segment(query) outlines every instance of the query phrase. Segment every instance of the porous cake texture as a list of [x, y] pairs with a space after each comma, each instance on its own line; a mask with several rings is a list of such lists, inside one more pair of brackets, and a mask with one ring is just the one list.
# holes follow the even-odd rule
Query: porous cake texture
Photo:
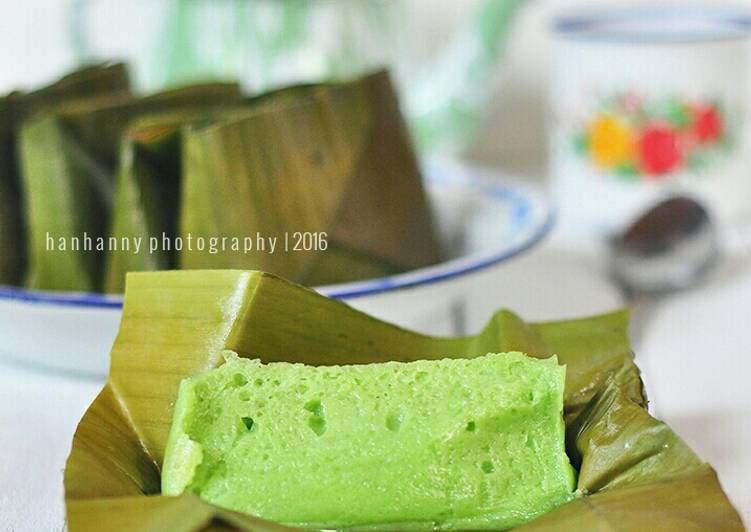
[[478, 358], [322, 367], [283, 363], [265, 364], [229, 354], [223, 366], [183, 381], [180, 387], [163, 469], [162, 486], [164, 494], [175, 495], [188, 490], [217, 505], [282, 523], [315, 528], [382, 527], [394, 530], [443, 529], [502, 529], [519, 525], [572, 499], [575, 477], [565, 451], [562, 411], [565, 370], [554, 357], [542, 360], [519, 353], [487, 354]]

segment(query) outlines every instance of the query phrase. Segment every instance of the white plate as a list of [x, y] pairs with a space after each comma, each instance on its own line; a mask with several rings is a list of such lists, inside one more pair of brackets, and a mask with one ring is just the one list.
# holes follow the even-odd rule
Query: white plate
[[[318, 287], [321, 293], [346, 301], [353, 306], [383, 319], [427, 333], [440, 334], [464, 334], [470, 293], [483, 279], [482, 274], [500, 266], [503, 262], [530, 248], [542, 239], [553, 225], [554, 215], [546, 196], [537, 188], [492, 171], [455, 162], [433, 161], [425, 166], [427, 189], [438, 227], [439, 237], [449, 260], [437, 265], [397, 275], [359, 282]], [[104, 375], [107, 370], [110, 349], [119, 325], [122, 297], [87, 293], [48, 292], [0, 286], [0, 351], [7, 356], [42, 367], [93, 375]]]

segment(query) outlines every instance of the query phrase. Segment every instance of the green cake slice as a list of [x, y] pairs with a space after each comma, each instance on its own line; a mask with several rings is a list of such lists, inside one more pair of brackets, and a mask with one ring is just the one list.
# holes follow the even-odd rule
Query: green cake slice
[[464, 359], [317, 367], [285, 363], [267, 364], [230, 355], [222, 366], [181, 382], [162, 473], [162, 492], [169, 496], [192, 490], [211, 503], [289, 525], [317, 528], [387, 528], [391, 530], [458, 529], [504, 529], [522, 524], [574, 498], [574, 472], [565, 453], [563, 411], [564, 367], [558, 365], [556, 356], [542, 361], [517, 352]]

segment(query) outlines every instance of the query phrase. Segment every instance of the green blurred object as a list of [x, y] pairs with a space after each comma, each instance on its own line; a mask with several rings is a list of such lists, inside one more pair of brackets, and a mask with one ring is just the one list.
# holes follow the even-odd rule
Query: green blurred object
[[[230, 268], [267, 270], [310, 286], [359, 280], [396, 273], [436, 263], [441, 258], [419, 169], [388, 75], [382, 71], [347, 82], [287, 87], [246, 100], [240, 104], [144, 117], [133, 124], [123, 137], [110, 236], [117, 242], [139, 238], [145, 243], [158, 239], [156, 252], [123, 250], [107, 253], [104, 291], [122, 294], [126, 272], [170, 268], [199, 269]], [[235, 239], [241, 249], [210, 249], [211, 243]], [[275, 238], [275, 252], [257, 247], [258, 238]], [[168, 249], [178, 238], [182, 243], [182, 250]], [[252, 250], [243, 249], [250, 238]]]
[[17, 106], [17, 95], [11, 95], [0, 99], [0, 284], [19, 284], [22, 278], [25, 260], [20, 195], [15, 153], [15, 130]]
[[129, 83], [128, 74], [123, 64], [105, 64], [82, 68], [39, 90], [28, 93], [17, 92], [0, 99], [0, 284], [18, 285], [22, 282], [26, 264], [26, 247], [25, 224], [17, 150], [20, 123], [46, 107], [103, 93], [128, 91]]
[[[139, 252], [119, 248], [109, 250], [105, 258], [104, 292], [121, 295], [125, 288], [125, 274], [130, 271], [148, 271], [177, 268], [179, 264], [179, 252], [163, 244], [164, 238], [173, 243], [178, 234], [184, 171], [183, 142], [187, 128], [218, 123], [249, 112], [250, 102], [232, 100], [229, 104], [165, 113], [153, 113], [135, 120], [122, 135], [109, 236], [120, 242], [132, 244], [139, 239], [143, 246]], [[158, 246], [150, 246], [153, 239], [157, 239]], [[211, 201], [212, 195], [204, 200]]]
[[[122, 293], [126, 272], [172, 268], [250, 268], [271, 271], [311, 286], [351, 281], [392, 274], [437, 263], [441, 258], [417, 161], [388, 73], [380, 71], [347, 82], [290, 86], [246, 99], [237, 84], [219, 83], [192, 85], [139, 98], [94, 69], [86, 75], [105, 92], [93, 94], [79, 72], [64, 79], [65, 84], [89, 96], [66, 100], [67, 92], [57, 85], [47, 90], [56, 97], [43, 98], [43, 91], [0, 99], [0, 136], [6, 147], [0, 170], [11, 177], [0, 182], [0, 199], [4, 206], [0, 237], [13, 252], [2, 255], [7, 282], [45, 290]], [[121, 66], [105, 71], [125, 80], [124, 70]], [[275, 250], [259, 247], [257, 241], [273, 239]], [[236, 244], [212, 250], [219, 241], [236, 240]], [[18, 149], [18, 167], [13, 153]]]
[[[146, 116], [135, 121], [122, 136], [119, 165], [117, 172], [111, 225], [109, 235], [118, 243], [126, 242], [130, 246], [139, 241], [143, 247], [138, 252], [120, 245], [108, 251], [105, 258], [104, 292], [122, 294], [125, 287], [125, 274], [129, 271], [144, 271], [176, 268], [178, 261], [176, 252], [160, 244], [163, 237], [174, 239], [178, 229], [179, 199], [181, 195], [182, 165], [182, 128], [192, 121], [205, 121], [232, 107], [194, 110]], [[157, 238], [160, 246], [153, 246], [151, 240]]]
[[[181, 239], [237, 239], [242, 242], [247, 237], [276, 238], [277, 252], [255, 248], [249, 253], [221, 249], [214, 253], [183, 248], [178, 259], [180, 269], [236, 268], [266, 270], [311, 287], [401, 272], [437, 263], [441, 259], [419, 168], [387, 73], [379, 72], [349, 82], [293, 87], [264, 95], [253, 102], [248, 111], [223, 120], [185, 126], [182, 144], [183, 175], [179, 231]], [[317, 245], [300, 245], [298, 235], [325, 235]]]
[[174, 268], [175, 262], [172, 253], [160, 247], [150, 252], [143, 249], [131, 250], [129, 246], [137, 241], [146, 246], [150, 238], [163, 234], [175, 236], [176, 201], [180, 193], [180, 167], [177, 128], [160, 127], [158, 131], [151, 132], [147, 126], [135, 126], [124, 134], [116, 179], [110, 236], [118, 243], [127, 242], [127, 249], [121, 244], [109, 249], [105, 257], [104, 291], [108, 293], [123, 293], [125, 272]]
[[[114, 199], [115, 175], [118, 167], [121, 135], [132, 121], [145, 114], [176, 109], [188, 109], [243, 101], [236, 84], [208, 84], [182, 88], [137, 99], [129, 93], [112, 93], [47, 108], [22, 124], [20, 138], [21, 177], [27, 224], [28, 269], [25, 284], [30, 288], [55, 290], [100, 291], [103, 273], [104, 249], [97, 249], [97, 243], [108, 236], [111, 209]], [[69, 245], [78, 238], [79, 250], [61, 249], [60, 238]]]
[[580, 470], [578, 484], [583, 496], [526, 525], [527, 530], [596, 531], [689, 530], [743, 531], [742, 522], [722, 490], [713, 470], [699, 459], [667, 426], [648, 415], [638, 368], [634, 365], [627, 335], [628, 314], [620, 312], [576, 320], [530, 324], [508, 311], [499, 311], [480, 334], [468, 337], [440, 338], [421, 335], [384, 323], [331, 299], [268, 274], [238, 271], [182, 271], [129, 274], [120, 330], [112, 351], [109, 381], [79, 423], [65, 471], [67, 520], [71, 532], [98, 531], [105, 518], [110, 530], [209, 530], [211, 524], [233, 530], [291, 530], [271, 523], [209, 505], [190, 494], [174, 497], [159, 496], [160, 475], [179, 384], [183, 379], [220, 365], [224, 348], [266, 362], [299, 362], [311, 365], [329, 365], [474, 357], [490, 352], [521, 351], [540, 358], [556, 354], [567, 367], [564, 400], [568, 454]]
[[[165, 0], [151, 4], [148, 16], [157, 18], [156, 30], [149, 40], [154, 43], [148, 54], [128, 43], [123, 47], [133, 53], [127, 58], [135, 64], [136, 79], [141, 90], [153, 91], [193, 82], [237, 79], [254, 94], [297, 83], [324, 83], [353, 78], [378, 68], [388, 68], [393, 75], [408, 122], [418, 148], [425, 151], [459, 152], [466, 147], [486, 113], [517, 13], [525, 0], [479, 0], [465, 3], [469, 15], [458, 23], [444, 46], [423, 59], [421, 52], [434, 49], [433, 42], [420, 42], [426, 36], [434, 35], [428, 28], [418, 27], [421, 15], [409, 0], [224, 0]], [[70, 39], [76, 56], [82, 60], [90, 60], [107, 52], [97, 44], [111, 41], [97, 32], [105, 5], [114, 0], [75, 0], [70, 11]]]

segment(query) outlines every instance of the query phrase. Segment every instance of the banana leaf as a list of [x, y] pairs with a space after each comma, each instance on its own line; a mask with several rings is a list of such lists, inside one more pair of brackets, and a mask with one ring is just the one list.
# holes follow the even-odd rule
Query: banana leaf
[[112, 64], [87, 67], [72, 73], [48, 86], [30, 93], [14, 93], [0, 100], [0, 284], [18, 285], [22, 282], [26, 261], [24, 226], [17, 156], [17, 132], [20, 121], [47, 106], [106, 92], [127, 92], [129, 83], [127, 72], [123, 64]]
[[23, 237], [19, 186], [16, 169], [15, 144], [16, 102], [18, 94], [0, 99], [0, 284], [18, 284], [21, 279], [24, 266]]
[[69, 101], [107, 94], [130, 94], [130, 83], [129, 76], [126, 66], [122, 63], [105, 64], [85, 66], [64, 76], [49, 86], [24, 94], [22, 104], [24, 108], [23, 113], [28, 116], [47, 106], [54, 106]]
[[[324, 284], [380, 276], [436, 261], [437, 251], [418, 174], [411, 170], [399, 189], [405, 193], [414, 188], [414, 205], [403, 204], [400, 216], [413, 231], [413, 239], [398, 243], [405, 248], [398, 256], [406, 260], [421, 240], [426, 253], [420, 262], [397, 264], [334, 238], [327, 238], [325, 252], [282, 250], [284, 244], [295, 232], [330, 233], [337, 224], [349, 187], [357, 187], [356, 197], [368, 190], [343, 172], [352, 172], [364, 137], [363, 129], [373, 128], [374, 120], [363, 118], [372, 105], [393, 95], [383, 72], [348, 84], [295, 86], [260, 95], [239, 106], [176, 115], [150, 116], [135, 123], [124, 137], [114, 203], [111, 236], [120, 241], [157, 239], [158, 249], [147, 252], [116, 251], [107, 255], [104, 291], [111, 293], [123, 293], [125, 272], [181, 267], [186, 268], [252, 267], [268, 269], [309, 284]], [[179, 235], [184, 242], [201, 237], [251, 238], [254, 247], [258, 236], [277, 238], [276, 254], [254, 250], [250, 254], [231, 249], [214, 254], [184, 247], [179, 255], [161, 244], [162, 234], [171, 242]], [[378, 172], [378, 180], [362, 175], [365, 182], [379, 184], [399, 176], [406, 157], [412, 157], [405, 139], [396, 140], [390, 150], [395, 156], [387, 172]], [[394, 244], [405, 231], [381, 223], [379, 239]], [[371, 201], [386, 201], [385, 190], [369, 194]], [[310, 134], [318, 128], [331, 128], [324, 138]], [[360, 224], [363, 210], [359, 208], [345, 223], [350, 226], [354, 215]], [[172, 229], [178, 217], [181, 221], [178, 235]], [[172, 212], [180, 196], [179, 216]], [[400, 120], [397, 109], [387, 119]], [[386, 91], [384, 97], [374, 96], [378, 91]], [[336, 140], [338, 134], [351, 144]], [[311, 153], [311, 161], [300, 156]], [[305, 136], [293, 134], [298, 128]]]
[[[176, 251], [170, 247], [162, 245], [162, 237], [166, 236], [172, 242], [177, 235], [177, 223], [182, 184], [182, 133], [187, 125], [214, 123], [245, 111], [242, 107], [229, 106], [162, 114], [148, 115], [133, 122], [122, 137], [112, 217], [112, 224], [109, 236], [120, 242], [142, 242], [144, 246], [138, 253], [121, 249], [109, 250], [105, 259], [104, 292], [122, 295], [124, 290], [126, 273], [132, 271], [151, 271], [177, 268], [178, 259]], [[151, 246], [151, 239], [157, 239], [157, 246]]]
[[476, 337], [440, 338], [425, 336], [374, 319], [343, 304], [269, 274], [257, 272], [213, 270], [129, 274], [120, 329], [112, 351], [108, 381], [79, 424], [65, 470], [65, 495], [69, 531], [97, 531], [105, 521], [109, 530], [170, 530], [181, 531], [224, 530], [290, 530], [249, 516], [242, 516], [210, 505], [189, 494], [173, 497], [160, 496], [160, 471], [178, 387], [182, 379], [221, 364], [221, 350], [232, 349], [241, 356], [318, 365], [477, 356], [492, 351], [520, 350], [541, 358], [555, 353], [567, 367], [565, 406], [569, 454], [579, 470], [579, 487], [583, 496], [525, 526], [532, 530], [743, 530], [742, 522], [720, 487], [713, 469], [701, 461], [667, 426], [649, 416], [638, 370], [633, 362], [627, 336], [628, 315], [623, 311], [578, 320], [529, 324], [509, 311], [499, 311]]
[[120, 293], [124, 292], [125, 274], [129, 271], [147, 271], [173, 268], [177, 265], [173, 250], [160, 246], [151, 246], [150, 240], [165, 235], [173, 239], [177, 231], [177, 200], [180, 195], [181, 168], [180, 159], [180, 120], [176, 118], [172, 121], [168, 120], [134, 125], [123, 135], [119, 167], [116, 176], [116, 185], [110, 235], [119, 242], [141, 242], [143, 247], [138, 250], [125, 249], [121, 246], [109, 250], [106, 256], [104, 290], [108, 293]]
[[[277, 252], [255, 249], [247, 253], [226, 249], [212, 255], [204, 250], [183, 249], [178, 260], [181, 269], [221, 268], [263, 269], [307, 285], [345, 282], [412, 269], [437, 262], [440, 256], [415, 156], [387, 73], [379, 72], [351, 82], [296, 87], [263, 96], [251, 103], [251, 110], [232, 119], [188, 126], [183, 133], [183, 180], [179, 235], [184, 239], [222, 237], [242, 241], [246, 237], [276, 238]], [[325, 250], [320, 246], [297, 246], [295, 233], [325, 234]]]
[[237, 83], [208, 83], [187, 86], [149, 95], [141, 98], [129, 97], [109, 97], [95, 98], [74, 102], [55, 110], [56, 117], [77, 143], [84, 147], [92, 159], [110, 168], [115, 168], [120, 147], [121, 136], [127, 127], [133, 120], [150, 113], [164, 113], [169, 111], [199, 109], [203, 107], [242, 102], [244, 98]]
[[[108, 250], [105, 259], [104, 292], [122, 295], [125, 285], [125, 274], [130, 271], [150, 271], [177, 268], [177, 252], [169, 246], [162, 245], [163, 235], [173, 242], [176, 236], [182, 183], [182, 131], [187, 124], [208, 122], [240, 112], [243, 107], [225, 106], [213, 106], [200, 109], [149, 115], [135, 120], [123, 135], [116, 179], [110, 236], [120, 243], [125, 242], [134, 248], [134, 242], [141, 242], [141, 250], [125, 249], [120, 245]], [[156, 239], [156, 245], [152, 245], [151, 239]]]
[[578, 418], [568, 427], [567, 442], [572, 463], [579, 471], [578, 488], [585, 496], [545, 515], [520, 529], [526, 532], [556, 529], [565, 530], [609, 530], [700, 531], [744, 530], [743, 524], [722, 490], [715, 473], [710, 466], [702, 462], [690, 448], [665, 424], [651, 417], [644, 408], [627, 397], [613, 378], [609, 378]]
[[[121, 136], [132, 121], [145, 114], [180, 109], [192, 109], [242, 100], [238, 86], [233, 84], [212, 84], [186, 87], [138, 99], [128, 94], [115, 94], [81, 100], [50, 108], [46, 108], [24, 124], [21, 131], [21, 172], [28, 224], [29, 264], [26, 285], [32, 288], [81, 291], [98, 291], [102, 283], [105, 250], [96, 248], [95, 244], [107, 236], [111, 214]], [[77, 236], [80, 250], [69, 250], [70, 244]], [[69, 247], [61, 250], [60, 239]]]

